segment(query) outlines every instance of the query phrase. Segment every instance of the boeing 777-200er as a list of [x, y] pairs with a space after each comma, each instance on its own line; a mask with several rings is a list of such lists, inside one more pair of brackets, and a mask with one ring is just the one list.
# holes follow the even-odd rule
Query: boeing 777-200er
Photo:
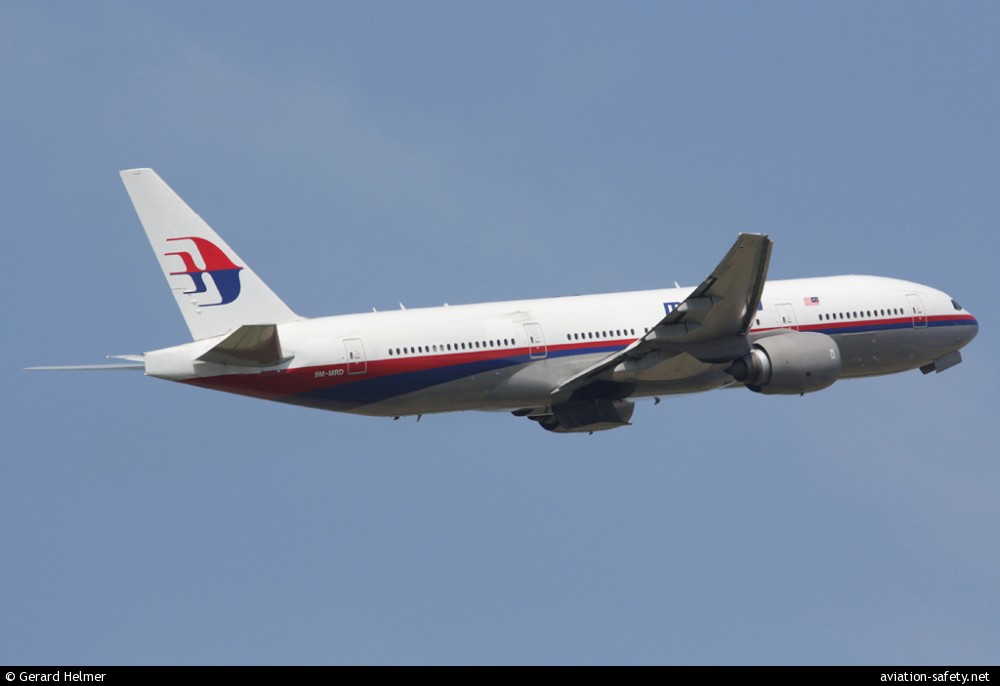
[[946, 293], [912, 282], [875, 276], [847, 276], [765, 281], [773, 243], [766, 235], [741, 234], [715, 269], [696, 287], [427, 308], [313, 318], [297, 316], [214, 231], [151, 168], [121, 171], [121, 176], [194, 341], [124, 358], [125, 364], [40, 369], [138, 369], [151, 376], [196, 386], [322, 409], [388, 417], [467, 410], [507, 410], [554, 432], [591, 432], [629, 425], [637, 398], [743, 386], [760, 394], [802, 394], [827, 388], [839, 379], [887, 374], [919, 368], [924, 373], [945, 371], [961, 361], [960, 349], [977, 335], [978, 321]]

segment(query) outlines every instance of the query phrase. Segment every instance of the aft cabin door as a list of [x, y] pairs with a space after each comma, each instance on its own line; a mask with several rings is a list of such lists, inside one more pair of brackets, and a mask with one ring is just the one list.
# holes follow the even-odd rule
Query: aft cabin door
[[364, 348], [361, 339], [356, 338], [344, 340], [347, 358], [347, 374], [364, 374], [367, 370], [367, 365]]
[[544, 338], [541, 326], [537, 323], [528, 323], [523, 325], [528, 340], [529, 354], [531, 359], [544, 359], [547, 355], [547, 347]]
[[913, 321], [913, 328], [927, 327], [927, 321], [926, 312], [923, 305], [922, 300], [918, 294], [908, 294], [906, 297], [910, 308]]

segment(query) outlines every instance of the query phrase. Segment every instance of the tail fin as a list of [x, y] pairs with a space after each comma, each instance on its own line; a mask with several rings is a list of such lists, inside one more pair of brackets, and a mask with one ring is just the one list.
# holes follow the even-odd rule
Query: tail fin
[[195, 340], [227, 334], [245, 324], [279, 324], [302, 319], [286, 306], [237, 254], [151, 169], [133, 169], [120, 172], [125, 186], [183, 316]]

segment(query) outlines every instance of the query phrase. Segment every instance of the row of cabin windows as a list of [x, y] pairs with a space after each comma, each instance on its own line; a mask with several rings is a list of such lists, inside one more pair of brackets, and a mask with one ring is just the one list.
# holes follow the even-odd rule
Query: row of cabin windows
[[584, 332], [585, 333], [566, 333], [567, 340], [589, 340], [597, 338], [609, 338], [616, 337], [621, 338], [622, 336], [635, 335], [635, 329], [616, 329], [616, 330]]
[[[903, 308], [889, 308], [891, 309], [873, 310], [866, 311], [826, 314], [819, 314], [820, 321], [825, 321], [849, 319], [856, 319], [866, 317], [870, 318], [874, 316], [885, 316], [890, 315], [901, 316], [905, 314]], [[917, 312], [914, 308], [914, 314]]]
[[[884, 316], [894, 315], [895, 316], [902, 316], [906, 314], [903, 308], [891, 308], [887, 309], [862, 311], [819, 314], [819, 321], [831, 321], [849, 319], [858, 319], [863, 317]], [[761, 320], [757, 317], [756, 322], [757, 327], [761, 325]], [[916, 309], [914, 308], [912, 313], [917, 314]]]
[[392, 348], [388, 350], [389, 356], [397, 356], [413, 354], [440, 353], [479, 349], [491, 349], [515, 346], [515, 339], [505, 339], [493, 340], [412, 346]]

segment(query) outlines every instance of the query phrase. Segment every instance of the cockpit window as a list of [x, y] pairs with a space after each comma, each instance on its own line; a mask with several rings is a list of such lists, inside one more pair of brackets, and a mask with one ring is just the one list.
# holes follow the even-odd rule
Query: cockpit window
[[955, 310], [961, 311], [963, 309], [955, 300], [951, 300], [951, 302]]

